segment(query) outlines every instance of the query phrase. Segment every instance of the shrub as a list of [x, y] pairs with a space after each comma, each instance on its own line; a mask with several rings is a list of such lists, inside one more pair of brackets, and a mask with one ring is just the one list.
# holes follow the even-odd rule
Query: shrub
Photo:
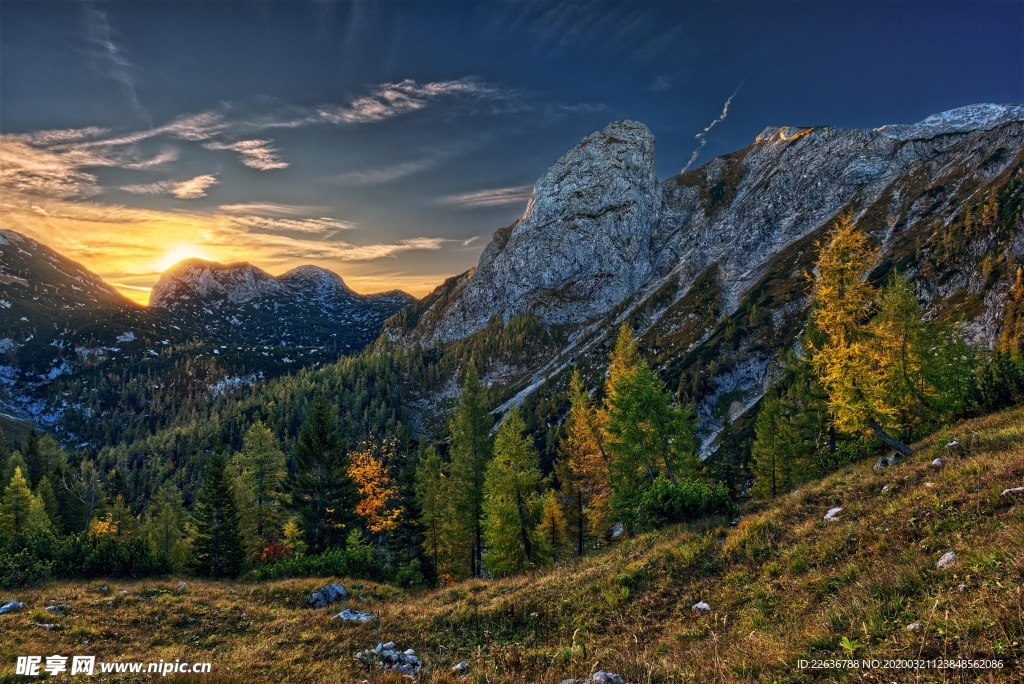
[[638, 514], [648, 527], [656, 527], [679, 522], [683, 522], [710, 515], [732, 515], [736, 509], [726, 487], [721, 485], [710, 485], [698, 479], [683, 479], [673, 486], [664, 475], [660, 475], [649, 488], [640, 497]]

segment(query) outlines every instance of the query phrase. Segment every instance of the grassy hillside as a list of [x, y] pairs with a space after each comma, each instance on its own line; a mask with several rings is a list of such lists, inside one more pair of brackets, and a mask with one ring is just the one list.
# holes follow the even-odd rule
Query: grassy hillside
[[[435, 591], [409, 594], [390, 587], [344, 581], [356, 596], [323, 611], [305, 607], [304, 596], [322, 581], [296, 580], [262, 584], [195, 582], [179, 593], [178, 581], [108, 582], [110, 594], [96, 593], [96, 584], [60, 583], [0, 594], [0, 603], [15, 597], [28, 604], [22, 612], [0, 617], [0, 681], [26, 681], [12, 675], [15, 655], [90, 654], [101, 660], [211, 660], [214, 675], [196, 682], [398, 682], [365, 669], [352, 656], [377, 644], [376, 624], [354, 625], [329, 619], [344, 606], [381, 613], [381, 638], [415, 650], [435, 667], [422, 681], [454, 682], [449, 669], [463, 659], [474, 665], [468, 681], [556, 683], [603, 667], [636, 684], [679, 682], [930, 681], [1024, 681], [1024, 495], [1002, 495], [1004, 489], [1024, 486], [1024, 409], [971, 421], [924, 441], [911, 460], [877, 473], [868, 462], [857, 464], [768, 505], [753, 506], [734, 529], [720, 521], [697, 528], [676, 528], [641, 536], [580, 562], [530, 576], [491, 582], [472, 581]], [[1000, 659], [1003, 670], [813, 671], [796, 667], [800, 659], [843, 658], [850, 654], [857, 658]], [[954, 566], [939, 570], [935, 563], [949, 549], [958, 554]], [[69, 603], [66, 617], [41, 611], [53, 602]], [[709, 603], [712, 611], [701, 615], [690, 608], [700, 600]], [[835, 522], [822, 520], [831, 507], [843, 507]], [[149, 675], [111, 681], [153, 681]], [[33, 623], [56, 623], [51, 632]]]

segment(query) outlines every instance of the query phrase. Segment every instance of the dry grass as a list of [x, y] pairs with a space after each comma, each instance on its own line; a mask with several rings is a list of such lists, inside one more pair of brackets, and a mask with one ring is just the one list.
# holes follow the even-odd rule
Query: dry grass
[[[176, 592], [178, 581], [108, 582], [111, 595], [95, 593], [96, 584], [57, 583], [1, 595], [26, 602], [26, 610], [0, 618], [0, 681], [19, 681], [12, 674], [15, 655], [88, 654], [103, 660], [193, 660], [214, 662], [214, 675], [198, 682], [389, 682], [384, 673], [365, 670], [352, 655], [377, 643], [376, 626], [330, 622], [330, 615], [347, 606], [381, 613], [383, 638], [417, 650], [435, 669], [422, 680], [438, 684], [457, 681], [447, 673], [456, 661], [473, 663], [472, 681], [553, 683], [601, 668], [616, 671], [635, 684], [691, 682], [914, 681], [1024, 681], [1021, 658], [1024, 641], [1024, 498], [1001, 497], [1002, 489], [1024, 485], [1024, 411], [1019, 410], [966, 423], [920, 444], [917, 457], [879, 474], [862, 462], [748, 514], [735, 530], [713, 523], [641, 536], [588, 559], [531, 576], [492, 582], [470, 582], [434, 591], [409, 594], [387, 586], [367, 584], [352, 598], [324, 611], [305, 608], [304, 596], [323, 581], [295, 580], [259, 584], [190, 581], [185, 593]], [[815, 672], [796, 668], [799, 658], [843, 658], [843, 637], [857, 658], [997, 658], [1005, 663], [1001, 672], [925, 671]], [[938, 571], [935, 560], [948, 548], [958, 552], [954, 568]], [[53, 602], [69, 602], [70, 612], [61, 618], [40, 612]], [[702, 599], [711, 604], [711, 614], [696, 615], [690, 607]], [[844, 507], [836, 522], [825, 522], [821, 517], [832, 506]], [[32, 623], [57, 622], [55, 631], [44, 631]], [[929, 465], [937, 455], [947, 463], [940, 471]], [[925, 625], [920, 633], [905, 630], [912, 621]]]

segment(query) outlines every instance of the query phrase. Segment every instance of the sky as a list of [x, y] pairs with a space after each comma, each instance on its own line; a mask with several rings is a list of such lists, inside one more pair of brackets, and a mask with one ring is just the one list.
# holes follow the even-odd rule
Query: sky
[[868, 127], [919, 121], [930, 114], [977, 102], [1024, 102], [1024, 2], [1007, 1], [768, 2], [624, 2], [319, 0], [311, 2], [160, 0], [97, 2], [3, 0], [0, 4], [0, 226], [27, 234], [95, 271], [123, 293], [144, 304], [160, 272], [180, 259], [196, 256], [224, 262], [248, 261], [276, 275], [307, 262], [332, 269], [359, 293], [399, 289], [422, 297], [450, 276], [472, 267], [494, 232], [520, 217], [535, 181], [564, 151], [614, 120], [635, 119], [647, 124], [656, 136], [656, 170], [663, 179], [750, 144], [766, 125]]

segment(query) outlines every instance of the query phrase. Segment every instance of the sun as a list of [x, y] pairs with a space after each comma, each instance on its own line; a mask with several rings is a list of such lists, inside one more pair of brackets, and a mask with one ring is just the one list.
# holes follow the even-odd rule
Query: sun
[[200, 247], [190, 244], [179, 244], [165, 253], [156, 264], [157, 270], [162, 272], [170, 268], [183, 260], [193, 258], [210, 259], [209, 255]]

